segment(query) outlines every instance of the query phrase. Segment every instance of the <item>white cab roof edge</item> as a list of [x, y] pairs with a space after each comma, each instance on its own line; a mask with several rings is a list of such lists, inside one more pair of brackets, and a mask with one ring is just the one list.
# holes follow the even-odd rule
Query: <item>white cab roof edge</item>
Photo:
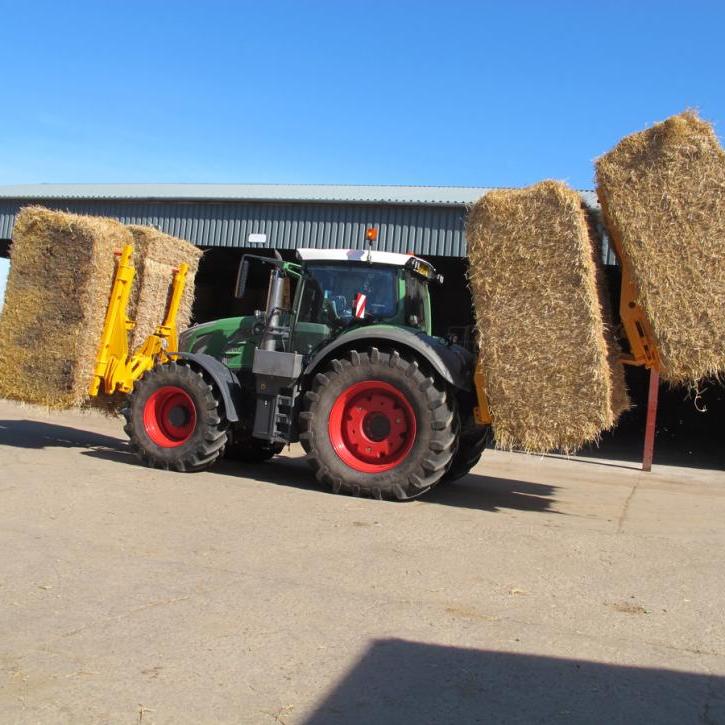
[[414, 255], [373, 250], [329, 249], [299, 248], [297, 252], [298, 258], [303, 261], [340, 261], [384, 264], [403, 267]]

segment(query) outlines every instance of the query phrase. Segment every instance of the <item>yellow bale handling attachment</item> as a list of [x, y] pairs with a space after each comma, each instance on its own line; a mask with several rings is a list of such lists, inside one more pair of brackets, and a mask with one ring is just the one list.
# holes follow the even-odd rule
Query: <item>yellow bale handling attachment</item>
[[478, 405], [474, 407], [473, 412], [476, 425], [491, 425], [493, 421], [488, 402], [488, 399], [485, 390], [485, 377], [481, 361], [479, 358], [474, 373], [474, 386]]
[[622, 325], [630, 346], [631, 355], [622, 357], [621, 362], [628, 365], [641, 366], [659, 373], [660, 369], [660, 358], [649, 321], [638, 301], [638, 292], [629, 259], [623, 252], [621, 244], [617, 238], [613, 236], [612, 241], [621, 267], [620, 314]]
[[163, 321], [135, 352], [129, 354], [128, 334], [136, 324], [128, 318], [128, 303], [136, 271], [132, 261], [133, 245], [126, 245], [118, 255], [118, 260], [108, 305], [100, 344], [94, 368], [94, 376], [89, 388], [89, 394], [94, 398], [101, 391], [109, 395], [116, 392], [130, 393], [135, 382], [146, 372], [159, 363], [167, 362], [173, 355], [169, 356], [166, 351], [175, 351], [178, 346], [178, 335], [176, 327], [176, 320], [186, 281], [188, 265], [183, 262], [175, 271], [165, 317]]

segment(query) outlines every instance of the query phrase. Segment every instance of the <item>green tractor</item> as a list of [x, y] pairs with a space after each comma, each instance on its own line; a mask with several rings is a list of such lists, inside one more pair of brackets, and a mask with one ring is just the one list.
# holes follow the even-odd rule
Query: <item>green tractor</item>
[[443, 281], [430, 263], [412, 255], [376, 251], [299, 249], [297, 262], [245, 254], [238, 270], [235, 297], [242, 299], [248, 291], [248, 280], [264, 266], [269, 270], [265, 309], [254, 314], [198, 324], [181, 333], [174, 358], [150, 370], [135, 385], [125, 412], [131, 446], [145, 464], [184, 472], [206, 470], [224, 456], [252, 463], [266, 461], [290, 443], [301, 442], [317, 478], [337, 492], [403, 500], [420, 496], [442, 480], [463, 477], [479, 459], [490, 435], [474, 382], [474, 355], [452, 341], [432, 336], [429, 286]]

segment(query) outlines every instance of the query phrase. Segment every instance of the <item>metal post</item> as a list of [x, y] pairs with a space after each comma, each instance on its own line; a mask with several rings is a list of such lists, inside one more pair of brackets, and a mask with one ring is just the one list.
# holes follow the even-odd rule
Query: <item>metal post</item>
[[651, 367], [648, 393], [647, 414], [644, 441], [644, 446], [642, 464], [642, 471], [651, 471], [653, 456], [656, 422], [658, 399], [659, 377], [658, 371]]

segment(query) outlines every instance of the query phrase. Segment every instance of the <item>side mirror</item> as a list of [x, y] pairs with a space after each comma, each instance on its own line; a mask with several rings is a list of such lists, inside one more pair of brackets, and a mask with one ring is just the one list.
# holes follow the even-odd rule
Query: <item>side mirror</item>
[[234, 295], [237, 300], [244, 296], [246, 289], [249, 270], [249, 260], [246, 256], [242, 258], [239, 267], [235, 287]]

